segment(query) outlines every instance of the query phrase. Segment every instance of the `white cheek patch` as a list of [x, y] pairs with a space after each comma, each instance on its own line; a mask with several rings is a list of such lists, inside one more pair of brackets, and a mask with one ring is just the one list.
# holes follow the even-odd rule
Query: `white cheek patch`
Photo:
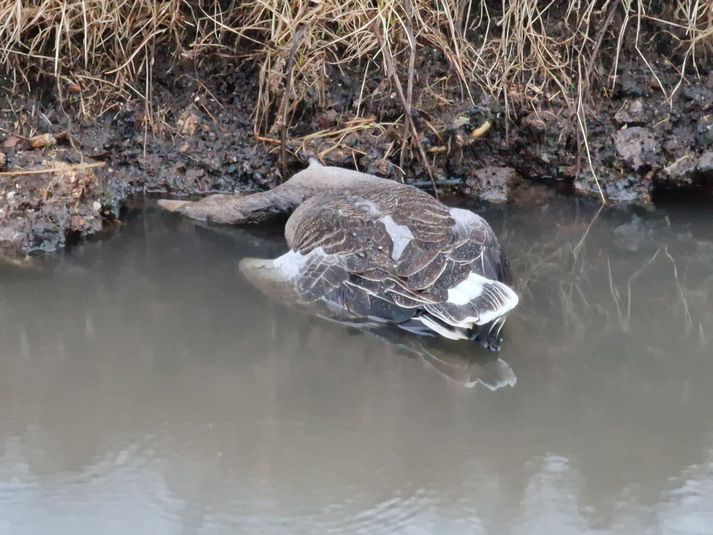
[[411, 231], [407, 226], [397, 224], [391, 216], [386, 216], [379, 219], [384, 225], [388, 234], [392, 238], [393, 247], [391, 256], [393, 260], [398, 261], [406, 247], [414, 237]]

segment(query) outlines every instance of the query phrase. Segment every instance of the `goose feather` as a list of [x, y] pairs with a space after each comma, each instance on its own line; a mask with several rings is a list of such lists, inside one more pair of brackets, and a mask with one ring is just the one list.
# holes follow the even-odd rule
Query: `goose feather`
[[507, 284], [508, 266], [500, 245], [487, 222], [471, 211], [447, 207], [416, 188], [387, 181], [375, 180], [349, 185], [337, 190], [317, 194], [300, 204], [287, 222], [285, 234], [290, 251], [273, 261], [245, 260], [241, 265], [244, 272], [259, 273], [258, 281], [272, 285], [272, 291], [291, 292], [300, 302], [324, 307], [343, 318], [393, 322], [412, 332], [429, 332], [452, 339], [472, 338], [472, 330], [484, 325], [498, 334], [507, 313], [517, 305], [518, 296]]

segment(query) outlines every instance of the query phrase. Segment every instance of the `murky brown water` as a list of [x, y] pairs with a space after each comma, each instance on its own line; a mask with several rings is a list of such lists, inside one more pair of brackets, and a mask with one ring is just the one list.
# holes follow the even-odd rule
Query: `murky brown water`
[[84, 533], [397, 534], [713, 533], [713, 227], [705, 211], [641, 213], [603, 210], [571, 200], [546, 197], [533, 207], [511, 207], [486, 213], [511, 253], [522, 303], [509, 321], [500, 362], [469, 345], [422, 346], [409, 337], [366, 333], [287, 310], [268, 302], [239, 278], [235, 263], [241, 256], [270, 256], [283, 249], [279, 234], [235, 229], [209, 230], [149, 209], [134, 212], [123, 229], [109, 240], [74, 247], [68, 253], [37, 258], [34, 268], [23, 270], [0, 265], [0, 534]]

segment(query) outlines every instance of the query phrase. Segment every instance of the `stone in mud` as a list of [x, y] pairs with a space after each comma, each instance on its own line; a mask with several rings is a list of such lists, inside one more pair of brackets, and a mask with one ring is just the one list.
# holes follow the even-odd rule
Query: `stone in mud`
[[623, 173], [613, 167], [604, 166], [597, 168], [599, 185], [589, 169], [584, 167], [575, 177], [574, 186], [575, 191], [581, 194], [600, 199], [602, 195], [609, 201], [616, 203], [636, 203], [644, 205], [651, 204], [652, 180], [653, 170], [643, 176], [633, 172]]
[[621, 125], [639, 126], [645, 124], [651, 120], [651, 110], [644, 104], [644, 99], [638, 98], [626, 100], [623, 106], [618, 110], [614, 116], [614, 120]]
[[693, 180], [693, 175], [696, 169], [697, 163], [697, 159], [695, 155], [689, 152], [669, 165], [664, 168], [662, 173], [657, 176], [657, 180], [663, 179], [666, 185], [677, 186], [683, 186], [692, 184]]
[[15, 264], [26, 256], [23, 251], [25, 241], [25, 233], [13, 227], [13, 222], [6, 224], [0, 224], [0, 268], [5, 264]]
[[[542, 113], [532, 112], [522, 118], [521, 122], [521, 126], [530, 130], [535, 133], [544, 133], [546, 130], [546, 125], [545, 118]], [[549, 115], [553, 115], [550, 112]]]
[[614, 139], [616, 150], [620, 157], [631, 170], [636, 171], [660, 167], [660, 144], [649, 129], [641, 127], [632, 127], [620, 130], [615, 134]]
[[713, 145], [713, 114], [703, 115], [698, 121], [697, 126], [697, 135], [699, 143], [705, 147]]
[[176, 124], [178, 131], [183, 135], [194, 136], [202, 120], [192, 105], [180, 114]]
[[315, 121], [321, 129], [327, 129], [333, 127], [337, 124], [338, 120], [338, 114], [336, 110], [332, 109], [328, 109], [316, 117]]
[[345, 147], [336, 147], [323, 156], [324, 164], [341, 167], [346, 167], [353, 163], [353, 151], [352, 151]]
[[705, 111], [710, 110], [713, 106], [713, 89], [699, 85], [693, 85], [695, 86], [685, 87], [683, 91], [683, 95], [688, 101], [685, 105], [686, 110], [692, 110], [699, 109]]
[[633, 63], [629, 62], [621, 64], [621, 74], [618, 80], [618, 88], [621, 92], [622, 95], [633, 97], [645, 97], [651, 95], [651, 90], [647, 83], [647, 78], [641, 76], [640, 72]]
[[471, 177], [467, 178], [465, 182], [465, 193], [493, 203], [499, 203], [506, 202], [510, 197], [513, 190], [522, 179], [515, 169], [508, 167], [488, 166], [474, 171]]
[[0, 226], [0, 249], [10, 249], [19, 248], [23, 241], [23, 234], [17, 230], [9, 226]]
[[368, 166], [366, 172], [371, 174], [388, 178], [395, 176], [396, 167], [393, 163], [386, 159], [380, 158], [371, 161]]
[[664, 139], [662, 145], [663, 150], [668, 157], [672, 159], [677, 159], [683, 156], [689, 151], [693, 144], [694, 138], [694, 133], [692, 125], [688, 124], [676, 126]]
[[713, 178], [713, 151], [707, 151], [701, 155], [696, 163], [696, 172], [706, 178]]

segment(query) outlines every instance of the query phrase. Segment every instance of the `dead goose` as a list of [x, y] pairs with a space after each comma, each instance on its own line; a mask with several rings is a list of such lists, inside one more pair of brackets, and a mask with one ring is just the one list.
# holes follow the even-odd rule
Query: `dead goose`
[[271, 191], [240, 197], [211, 197], [195, 203], [169, 201], [160, 203], [166, 208], [194, 218], [227, 223], [238, 223], [257, 220], [271, 213], [294, 210], [286, 224], [285, 235], [290, 251], [275, 259], [245, 259], [240, 262], [240, 269], [250, 281], [268, 294], [318, 308], [326, 315], [341, 321], [364, 321], [393, 323], [406, 330], [421, 334], [436, 334], [451, 339], [476, 339], [494, 351], [500, 347], [500, 332], [507, 314], [519, 303], [517, 294], [508, 286], [508, 263], [493, 231], [485, 220], [468, 210], [447, 207], [426, 193], [413, 187], [350, 170], [322, 166], [314, 160], [309, 167]]

